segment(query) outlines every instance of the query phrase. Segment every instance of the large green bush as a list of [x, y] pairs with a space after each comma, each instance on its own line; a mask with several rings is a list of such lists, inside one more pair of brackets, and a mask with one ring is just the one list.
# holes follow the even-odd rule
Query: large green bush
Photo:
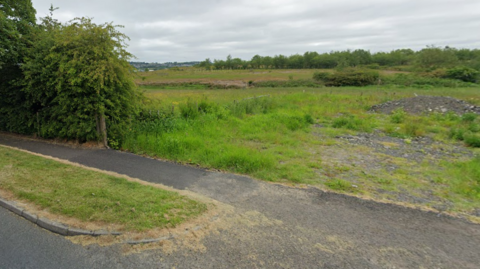
[[30, 0], [2, 0], [0, 3], [0, 130], [6, 130], [24, 134], [33, 132], [34, 128], [30, 125], [35, 115], [32, 111], [31, 105], [26, 98], [25, 94], [22, 89], [18, 84], [23, 78], [22, 70], [19, 68], [23, 62], [23, 57], [27, 52], [32, 43], [33, 32], [35, 29], [35, 11]]
[[445, 76], [447, 78], [460, 80], [466, 82], [470, 82], [474, 83], [478, 81], [480, 73], [480, 72], [472, 68], [459, 66], [461, 67], [455, 67], [447, 70]]
[[99, 139], [102, 135], [99, 122], [104, 119], [112, 137], [121, 137], [130, 117], [136, 112], [136, 101], [138, 96], [133, 78], [133, 69], [128, 61], [133, 56], [125, 50], [125, 40], [129, 38], [117, 31], [117, 27], [109, 23], [99, 25], [94, 23], [88, 18], [78, 18], [63, 25], [48, 15], [39, 26], [33, 24], [28, 39], [28, 48], [23, 49], [23, 64], [15, 63], [6, 70], [2, 69], [2, 77], [0, 95], [0, 129], [7, 131], [28, 134], [36, 133], [43, 137], [50, 138], [57, 137], [83, 141]]
[[324, 73], [315, 73], [313, 78], [324, 82], [326, 86], [332, 86], [336, 87], [343, 86], [361, 86], [374, 85], [379, 82], [379, 74], [377, 71], [356, 69], [345, 69], [347, 70], [338, 71], [334, 73], [330, 74]]

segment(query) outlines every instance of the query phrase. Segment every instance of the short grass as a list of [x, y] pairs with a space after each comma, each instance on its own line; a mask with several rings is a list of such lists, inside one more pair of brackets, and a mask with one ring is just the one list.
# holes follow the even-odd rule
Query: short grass
[[33, 203], [50, 212], [78, 219], [86, 222], [91, 221], [123, 225], [125, 230], [140, 231], [155, 228], [173, 227], [187, 220], [200, 214], [206, 210], [206, 205], [182, 196], [177, 193], [143, 185], [120, 178], [88, 170], [3, 147], [0, 147], [0, 188], [12, 193], [20, 199]]
[[[475, 135], [479, 135], [480, 118], [471, 116], [460, 117], [452, 114], [440, 115], [409, 115], [399, 110], [391, 115], [384, 115], [367, 112], [372, 105], [392, 100], [420, 95], [452, 96], [480, 106], [480, 99], [477, 88], [439, 88], [371, 87], [310, 88], [304, 87], [288, 88], [206, 89], [179, 86], [168, 89], [154, 86], [143, 87], [147, 99], [143, 109], [143, 119], [134, 124], [130, 133], [123, 139], [122, 148], [133, 152], [195, 165], [250, 175], [263, 180], [286, 183], [322, 185], [328, 188], [344, 192], [366, 194], [380, 190], [396, 192], [407, 192], [414, 195], [431, 191], [432, 178], [439, 174], [448, 175], [445, 171], [454, 171], [456, 166], [448, 167], [443, 164], [428, 164], [412, 172], [408, 163], [396, 163], [400, 168], [391, 173], [387, 171], [373, 175], [354, 166], [350, 171], [344, 166], [328, 165], [328, 155], [323, 152], [335, 146], [339, 141], [335, 136], [367, 132], [379, 131], [385, 135], [402, 138], [407, 142], [418, 136], [429, 136], [446, 143], [456, 143], [460, 141], [467, 146], [475, 146]], [[475, 197], [459, 189], [460, 181], [454, 180], [437, 187], [434, 194], [441, 199], [452, 199], [463, 205], [459, 209], [470, 209], [480, 206]], [[450, 163], [455, 164], [464, 161], [452, 156]]]

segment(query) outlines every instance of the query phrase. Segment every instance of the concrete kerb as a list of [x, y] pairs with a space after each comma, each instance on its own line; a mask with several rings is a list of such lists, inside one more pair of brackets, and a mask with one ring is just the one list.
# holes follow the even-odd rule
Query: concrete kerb
[[79, 229], [67, 226], [67, 225], [49, 220], [45, 218], [39, 217], [35, 215], [28, 212], [19, 206], [14, 202], [6, 200], [0, 197], [0, 206], [16, 214], [37, 225], [45, 229], [58, 234], [65, 236], [70, 236], [87, 235], [91, 236], [114, 235], [121, 235], [120, 232], [100, 230], [98, 231], [94, 231]]
[[[80, 236], [78, 235], [97, 236], [112, 235], [117, 236], [122, 235], [122, 233], [114, 231], [99, 230], [93, 231], [74, 228], [61, 223], [55, 222], [45, 218], [41, 217], [39, 218], [37, 215], [30, 213], [19, 206], [15, 202], [6, 200], [0, 197], [0, 206], [14, 213], [39, 226], [51, 232], [65, 236]], [[139, 240], [127, 240], [122, 243], [133, 245], [155, 243], [166, 240], [174, 239], [176, 237], [174, 235], [164, 236], [164, 237]], [[201, 228], [201, 226], [198, 226], [191, 230], [196, 230]], [[184, 232], [188, 233], [189, 231]]]

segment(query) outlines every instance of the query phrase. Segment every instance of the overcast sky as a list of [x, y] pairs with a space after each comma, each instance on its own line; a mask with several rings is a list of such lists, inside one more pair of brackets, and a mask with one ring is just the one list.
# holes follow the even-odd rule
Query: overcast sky
[[61, 8], [54, 13], [54, 17], [64, 22], [76, 17], [93, 17], [96, 23], [110, 22], [126, 26], [121, 31], [131, 38], [128, 50], [137, 57], [137, 61], [158, 62], [203, 60], [207, 58], [216, 59], [225, 59], [227, 55], [249, 60], [256, 54], [263, 56], [302, 54], [307, 51], [328, 52], [333, 50], [364, 49], [372, 52], [385, 51], [402, 48], [423, 49], [426, 45], [447, 46], [462, 48], [480, 48], [480, 0], [282, 0], [92, 0], [31, 0], [39, 18], [46, 16], [50, 5]]

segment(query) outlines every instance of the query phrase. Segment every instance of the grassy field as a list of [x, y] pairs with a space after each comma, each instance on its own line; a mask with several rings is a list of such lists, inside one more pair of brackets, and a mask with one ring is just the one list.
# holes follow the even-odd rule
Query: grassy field
[[22, 152], [0, 146], [0, 189], [11, 193], [18, 199], [30, 202], [49, 212], [76, 219], [86, 222], [98, 222], [108, 224], [116, 224], [128, 231], [142, 231], [154, 228], [171, 228], [206, 211], [206, 205], [182, 196], [177, 193], [129, 181], [125, 179], [100, 173]]
[[[453, 202], [452, 210], [469, 210], [480, 207], [480, 178], [476, 171], [480, 169], [480, 162], [478, 158], [471, 159], [459, 156], [427, 161], [415, 165], [400, 158], [390, 160], [398, 169], [390, 171], [386, 168], [372, 172], [366, 167], [357, 167], [348, 159], [360, 154], [373, 156], [378, 160], [381, 156], [366, 149], [352, 147], [343, 161], [335, 162], [331, 152], [343, 147], [350, 147], [336, 137], [343, 135], [378, 132], [382, 135], [396, 137], [408, 141], [418, 136], [426, 136], [450, 145], [461, 143], [451, 134], [456, 130], [473, 130], [474, 139], [478, 138], [480, 119], [475, 117], [469, 122], [453, 114], [415, 116], [399, 112], [392, 115], [373, 114], [367, 111], [372, 105], [416, 95], [431, 95], [450, 96], [480, 105], [479, 88], [435, 88], [425, 89], [398, 87], [385, 88], [376, 86], [357, 88], [353, 87], [331, 88], [256, 88], [221, 90], [193, 89], [180, 86], [167, 89], [163, 87], [143, 86], [148, 101], [143, 110], [143, 118], [136, 123], [122, 144], [122, 148], [129, 151], [184, 163], [250, 175], [263, 180], [293, 184], [310, 184], [339, 191], [394, 200], [403, 192], [412, 197], [423, 197], [425, 191], [440, 201], [429, 200], [428, 205], [449, 201]], [[474, 154], [478, 149], [463, 147]], [[470, 171], [467, 176], [459, 176], [466, 171]]]
[[[189, 81], [206, 82], [230, 80], [245, 81], [243, 82], [254, 81], [276, 80], [311, 79], [315, 72], [335, 72], [331, 69], [276, 69], [270, 70], [260, 69], [238, 70], [213, 70], [209, 71], [202, 69], [187, 67], [184, 68], [159, 70], [150, 72], [139, 72], [136, 81], [138, 83], [150, 83], [175, 82]], [[378, 70], [382, 74], [402, 73], [395, 71], [390, 71]]]
[[171, 70], [167, 69], [150, 72], [139, 72], [139, 77], [137, 78], [137, 82], [153, 82], [174, 81], [179, 82], [184, 80], [187, 81], [201, 81], [224, 80], [242, 80], [246, 81], [253, 80], [286, 80], [291, 77], [295, 79], [308, 79], [312, 78], [314, 72], [319, 70], [308, 70], [310, 69], [302, 70], [215, 70], [209, 71], [201, 69], [191, 68], [182, 68], [179, 70]]

